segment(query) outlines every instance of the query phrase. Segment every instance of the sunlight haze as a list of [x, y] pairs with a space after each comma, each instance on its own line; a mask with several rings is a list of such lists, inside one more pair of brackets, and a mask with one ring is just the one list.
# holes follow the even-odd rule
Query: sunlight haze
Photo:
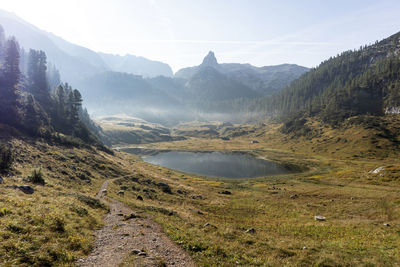
[[231, 62], [250, 63], [257, 66], [271, 65], [285, 63], [293, 63], [310, 67], [317, 66], [320, 62], [341, 51], [357, 48], [361, 45], [372, 43], [378, 38], [383, 38], [397, 31], [400, 27], [398, 16], [400, 1], [278, 1], [245, 1], [241, 0], [199, 1], [172, 0], [168, 1], [153, 0], [79, 1], [74, 0], [64, 1], [38, 0], [34, 1], [25, 0], [2, 0], [0, 8], [14, 13], [43, 30], [51, 32], [69, 41], [97, 51], [125, 55], [127, 53], [169, 63], [175, 72], [182, 67], [197, 65], [209, 50], [213, 50], [219, 62]]

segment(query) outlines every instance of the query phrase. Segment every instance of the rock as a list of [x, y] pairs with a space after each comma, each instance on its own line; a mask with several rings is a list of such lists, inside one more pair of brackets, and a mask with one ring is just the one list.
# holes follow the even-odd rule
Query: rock
[[138, 256], [143, 256], [143, 257], [147, 256], [147, 253], [142, 251], [142, 252], [139, 253]]
[[106, 194], [107, 194], [107, 189], [103, 189], [101, 192], [101, 193]]
[[139, 255], [137, 254], [141, 253], [141, 251], [137, 249], [135, 249], [131, 251], [131, 254], [135, 255]]
[[303, 250], [306, 250], [307, 248], [307, 246], [305, 246], [304, 245]]
[[124, 195], [124, 191], [120, 191], [116, 194], [120, 195]]
[[3, 184], [4, 182], [3, 178], [0, 176], [0, 184]]
[[298, 195], [296, 194], [292, 195], [290, 195], [291, 200], [292, 199], [294, 199], [298, 198]]
[[133, 213], [132, 213], [128, 215], [126, 215], [124, 216], [124, 220], [128, 220], [133, 219], [138, 217]]
[[191, 198], [194, 199], [202, 199], [200, 200], [204, 199], [202, 195], [192, 195]]
[[383, 166], [379, 167], [373, 170], [369, 171], [369, 173], [376, 174], [377, 174], [384, 170], [385, 168], [386, 167]]
[[219, 194], [231, 195], [232, 193], [229, 191], [226, 190], [224, 191], [219, 192]]
[[201, 215], [205, 214], [199, 210], [193, 209], [193, 213], [194, 212], [200, 215]]
[[254, 228], [249, 228], [251, 229], [247, 229], [245, 232], [245, 233], [249, 233], [254, 234], [256, 232]]
[[83, 180], [87, 180], [86, 175], [82, 173], [80, 173], [76, 176], [80, 179]]
[[14, 185], [10, 186], [6, 186], [6, 188], [10, 188], [19, 190], [26, 194], [33, 194], [34, 192], [34, 188], [28, 185], [22, 185], [20, 186]]
[[388, 223], [384, 223], [383, 225], [387, 227], [388, 227], [392, 226]]
[[156, 185], [161, 188], [164, 193], [168, 193], [171, 194], [172, 192], [170, 186], [166, 183], [160, 182]]
[[143, 201], [143, 197], [139, 195], [137, 196], [137, 200]]
[[176, 191], [178, 194], [183, 194], [183, 191], [179, 189]]
[[28, 185], [22, 185], [18, 187], [19, 190], [26, 194], [33, 194], [34, 192], [34, 188]]
[[250, 143], [252, 144], [259, 143], [259, 141], [255, 140], [251, 140]]
[[203, 227], [207, 227], [216, 229], [217, 227], [207, 222], [207, 223], [204, 224]]
[[314, 219], [317, 221], [326, 221], [326, 218], [323, 216], [322, 216], [316, 215], [318, 216], [314, 216]]

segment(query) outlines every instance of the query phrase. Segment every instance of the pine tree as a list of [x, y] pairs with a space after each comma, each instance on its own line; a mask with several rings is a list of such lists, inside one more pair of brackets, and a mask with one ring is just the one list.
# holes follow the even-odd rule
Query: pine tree
[[10, 38], [12, 39], [7, 40], [6, 45], [4, 52], [4, 62], [1, 70], [0, 79], [0, 114], [2, 114], [0, 118], [0, 122], [9, 124], [15, 126], [18, 122], [17, 100], [18, 100], [17, 86], [19, 82], [21, 74], [19, 68], [19, 46], [15, 38]]
[[34, 96], [36, 100], [46, 111], [46, 112], [50, 113], [52, 109], [52, 103], [50, 95], [50, 92], [46, 76], [47, 64], [46, 58], [46, 54], [42, 51], [38, 51], [31, 49], [29, 53], [28, 66], [28, 79], [29, 83], [30, 91]]

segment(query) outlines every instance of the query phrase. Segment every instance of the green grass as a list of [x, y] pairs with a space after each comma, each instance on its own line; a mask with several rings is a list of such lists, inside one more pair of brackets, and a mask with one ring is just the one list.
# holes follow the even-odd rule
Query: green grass
[[[118, 164], [111, 160], [116, 158], [101, 152], [86, 149], [68, 148], [50, 145], [39, 141], [32, 142], [28, 140], [23, 141], [15, 139], [11, 141], [15, 158], [10, 170], [15, 176], [3, 178], [5, 183], [0, 186], [0, 266], [74, 266], [77, 259], [86, 256], [91, 250], [93, 242], [93, 231], [100, 228], [103, 224], [102, 219], [108, 208], [98, 202], [94, 197], [102, 182], [108, 177], [118, 176], [125, 173]], [[30, 195], [5, 186], [26, 184], [32, 186], [36, 191]], [[87, 176], [82, 181], [82, 172]], [[30, 173], [33, 168], [34, 173]]]
[[[156, 221], [162, 225], [165, 232], [183, 248], [189, 252], [200, 266], [393, 266], [400, 262], [400, 186], [399, 182], [400, 168], [397, 158], [391, 152], [382, 160], [380, 155], [355, 158], [348, 156], [364, 150], [363, 143], [353, 146], [353, 151], [349, 153], [348, 148], [340, 147], [344, 150], [335, 150], [333, 143], [322, 143], [326, 150], [319, 147], [320, 153], [309, 153], [307, 144], [290, 140], [291, 147], [283, 141], [286, 137], [271, 130], [274, 146], [270, 146], [270, 141], [263, 141], [265, 137], [258, 137], [260, 144], [248, 144], [253, 137], [239, 137], [227, 142], [216, 139], [193, 138], [185, 141], [147, 145], [146, 147], [185, 150], [247, 150], [258, 156], [279, 161], [288, 162], [309, 168], [304, 173], [244, 180], [226, 180], [198, 177], [151, 165], [129, 156], [125, 157], [137, 168], [139, 181], [149, 179], [158, 182], [166, 182], [171, 186], [173, 194], [166, 194], [154, 186], [126, 179], [110, 185], [109, 194], [136, 209], [153, 214]], [[144, 196], [145, 188], [152, 188], [157, 192], [141, 201], [136, 200], [137, 195]], [[387, 167], [381, 174], [372, 174], [368, 172], [380, 166]], [[322, 215], [328, 219], [324, 222], [314, 221], [314, 215]], [[123, 197], [116, 194], [122, 186], [128, 187]], [[228, 189], [233, 195], [222, 195], [217, 192]], [[202, 195], [204, 199], [192, 199], [191, 195]], [[255, 228], [255, 234], [245, 232], [249, 228]], [[331, 134], [336, 130], [328, 129], [326, 135]], [[185, 194], [175, 193], [180, 188]], [[333, 150], [337, 151], [334, 155], [329, 152]], [[352, 128], [347, 134], [357, 130]], [[291, 195], [299, 195], [294, 200]], [[298, 152], [291, 152], [292, 147]], [[207, 222], [212, 226], [204, 226]], [[315, 139], [306, 142], [312, 143]]]

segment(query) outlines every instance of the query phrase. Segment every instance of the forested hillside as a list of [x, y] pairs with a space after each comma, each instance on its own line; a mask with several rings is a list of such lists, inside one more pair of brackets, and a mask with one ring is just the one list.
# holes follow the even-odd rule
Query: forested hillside
[[291, 114], [305, 114], [319, 117], [326, 122], [336, 123], [351, 116], [368, 114], [373, 115], [382, 115], [386, 113], [399, 113], [400, 99], [400, 32], [390, 37], [372, 45], [360, 47], [360, 49], [352, 51], [347, 51], [325, 61], [320, 65], [293, 82], [289, 87], [274, 95], [257, 100], [249, 106], [251, 110], [262, 111], [263, 114], [271, 116], [279, 116]]
[[[0, 123], [16, 129], [25, 134], [64, 143], [83, 145], [85, 143], [103, 147], [98, 139], [89, 129], [90, 128], [95, 132], [99, 130], [92, 122], [86, 110], [82, 108], [82, 97], [79, 91], [66, 83], [61, 83], [58, 71], [52, 67], [48, 68], [46, 54], [42, 51], [32, 49], [27, 53], [23, 53], [15, 37], [6, 38], [3, 29], [0, 25]], [[3, 134], [8, 133], [4, 130]]]

